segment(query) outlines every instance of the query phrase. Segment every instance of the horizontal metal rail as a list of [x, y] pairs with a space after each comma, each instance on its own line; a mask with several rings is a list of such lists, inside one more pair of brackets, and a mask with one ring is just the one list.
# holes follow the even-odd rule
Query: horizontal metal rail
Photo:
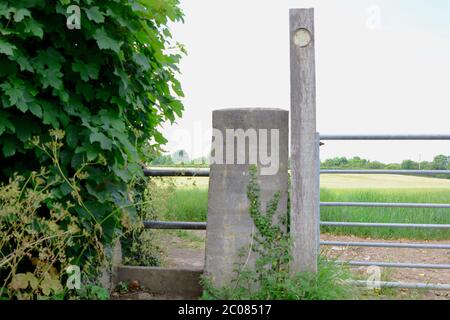
[[376, 266], [380, 267], [399, 268], [407, 268], [428, 269], [450, 269], [450, 264], [422, 264], [410, 263], [388, 262], [366, 261], [341, 261], [339, 260], [334, 262], [341, 265], [358, 266]]
[[330, 222], [320, 222], [320, 226], [341, 227], [374, 227], [379, 228], [377, 227], [384, 228], [412, 228], [445, 229], [450, 229], [450, 224], [417, 224], [395, 223], [373, 223], [351, 222]]
[[450, 250], [450, 245], [444, 244], [434, 244], [412, 243], [376, 242], [352, 242], [330, 241], [321, 241], [319, 245], [330, 246], [346, 246], [369, 247], [373, 247], [396, 248], [420, 249], [445, 249]]
[[[390, 223], [370, 223], [348, 222], [333, 222], [324, 221], [320, 222], [320, 226], [339, 227], [380, 227], [403, 228], [421, 228], [450, 229], [450, 225], [446, 224], [412, 224]], [[207, 222], [188, 222], [166, 221], [144, 221], [144, 227], [152, 229], [206, 229]]]
[[207, 223], [205, 222], [186, 222], [164, 221], [144, 221], [144, 227], [148, 229], [174, 229], [195, 230], [206, 230]]
[[411, 289], [415, 289], [436, 290], [450, 290], [450, 284], [443, 284], [421, 283], [415, 283], [393, 282], [387, 282], [383, 281], [377, 282], [370, 282], [359, 280], [348, 280], [347, 282], [352, 285], [362, 287], [366, 287], [370, 286], [372, 287], [378, 285], [382, 288], [388, 288]]
[[181, 176], [192, 177], [194, 176], [199, 177], [209, 177], [209, 168], [151, 168], [147, 169], [144, 169], [144, 176], [167, 177]]
[[435, 208], [450, 209], [450, 204], [445, 204], [423, 203], [392, 203], [370, 202], [320, 202], [320, 207], [382, 207], [405, 208]]
[[450, 134], [320, 134], [320, 140], [450, 140]]
[[[450, 174], [450, 170], [363, 170], [329, 169], [323, 169], [319, 172], [322, 174], [388, 174], [411, 175], [425, 175], [446, 174]], [[190, 169], [186, 168], [151, 168], [149, 169], [144, 169], [145, 176], [166, 177], [175, 177], [179, 176], [194, 177], [192, 176], [201, 177], [209, 177], [210, 169], [208, 168], [200, 168], [196, 169], [194, 168]]]
[[450, 174], [450, 170], [349, 170], [341, 169], [343, 170], [337, 169], [324, 169], [319, 172], [322, 174], [388, 174], [411, 175], [425, 175], [446, 174]]

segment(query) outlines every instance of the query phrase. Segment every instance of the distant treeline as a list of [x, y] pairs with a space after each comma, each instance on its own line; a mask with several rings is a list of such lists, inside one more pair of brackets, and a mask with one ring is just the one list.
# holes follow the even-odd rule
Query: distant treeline
[[450, 156], [438, 155], [431, 162], [425, 161], [418, 162], [411, 160], [405, 160], [400, 163], [390, 163], [388, 164], [377, 161], [372, 161], [358, 157], [354, 157], [349, 159], [345, 157], [338, 157], [326, 160], [320, 163], [323, 169], [378, 169], [401, 170], [450, 170]]
[[186, 165], [193, 166], [208, 166], [210, 160], [206, 157], [191, 159], [188, 154], [185, 150], [180, 150], [173, 153], [172, 155], [166, 154], [161, 155], [155, 158], [151, 161], [151, 165], [160, 166], [188, 166]]
[[[437, 155], [431, 162], [427, 161], [423, 161], [419, 162], [411, 160], [405, 160], [400, 163], [384, 163], [377, 161], [373, 161], [361, 158], [356, 156], [351, 158], [341, 157], [337, 157], [325, 160], [321, 164], [321, 169], [374, 169], [397, 170], [450, 170], [450, 156], [442, 155]], [[151, 163], [151, 165], [167, 166], [184, 166], [188, 165], [193, 166], [208, 166], [209, 162], [207, 157], [205, 157], [190, 159], [188, 153], [182, 149], [170, 155], [161, 155], [155, 158]], [[438, 175], [442, 177], [450, 178], [448, 175]]]
[[[372, 161], [358, 157], [354, 157], [349, 159], [345, 157], [338, 157], [326, 160], [321, 163], [321, 169], [373, 169], [396, 170], [450, 170], [450, 156], [438, 155], [431, 162], [425, 161], [418, 162], [411, 160], [405, 160], [400, 163], [388, 163], [388, 164], [377, 161]], [[446, 174], [436, 174], [427, 176], [450, 179], [450, 175]]]

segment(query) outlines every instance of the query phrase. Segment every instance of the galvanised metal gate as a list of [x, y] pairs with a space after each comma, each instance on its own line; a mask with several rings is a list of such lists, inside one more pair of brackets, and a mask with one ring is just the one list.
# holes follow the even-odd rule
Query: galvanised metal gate
[[[370, 141], [379, 140], [450, 140], [450, 135], [416, 135], [412, 134], [396, 135], [319, 135], [321, 140], [345, 140], [349, 141], [360, 140], [366, 140]], [[320, 244], [327, 246], [347, 246], [370, 247], [396, 248], [413, 249], [450, 249], [450, 244], [399, 243], [385, 242], [351, 242], [329, 241], [321, 241]], [[450, 204], [422, 203], [401, 203], [357, 202], [320, 202], [320, 207], [369, 207], [392, 208], [437, 208], [450, 209]], [[325, 222], [321, 221], [320, 226], [347, 227], [369, 227], [378, 228], [382, 227], [397, 228], [407, 228], [450, 229], [449, 224], [375, 223], [343, 222]], [[320, 170], [321, 174], [386, 174], [419, 175], [450, 174], [450, 170]], [[376, 261], [339, 261], [352, 266], [372, 266], [398, 268], [446, 269], [450, 269], [450, 264], [429, 264], [390, 262]], [[416, 289], [450, 290], [450, 284], [412, 283], [390, 282], [380, 282], [378, 286], [383, 287]], [[369, 283], [365, 281], [352, 281], [356, 285], [365, 286]]]
[[[410, 134], [400, 135], [318, 135], [319, 138], [317, 142], [331, 140], [450, 140], [450, 135], [414, 135]], [[396, 248], [413, 249], [437, 249], [450, 250], [450, 244], [401, 243], [389, 242], [352, 242], [330, 241], [320, 241], [320, 246], [344, 246]], [[357, 202], [320, 202], [320, 207], [369, 207], [392, 208], [437, 208], [450, 209], [450, 204], [422, 203], [401, 203]], [[396, 228], [450, 229], [450, 224], [373, 223], [320, 221], [320, 226], [339, 227], [368, 227], [379, 228], [383, 227]], [[450, 170], [319, 170], [320, 174], [385, 174], [418, 175], [450, 174]], [[395, 268], [446, 269], [450, 269], [450, 264], [430, 264], [371, 261], [338, 261], [338, 263], [354, 266], [373, 266]], [[209, 177], [209, 169], [177, 169], [156, 168], [143, 170], [146, 176], [169, 177], [179, 176], [190, 177]], [[144, 221], [145, 227], [151, 229], [179, 229], [206, 230], [207, 222], [146, 221]], [[450, 290], [450, 284], [386, 282], [378, 282], [379, 287], [439, 290]], [[353, 284], [359, 286], [366, 286], [368, 282], [355, 280]], [[317, 161], [319, 166], [321, 161]]]

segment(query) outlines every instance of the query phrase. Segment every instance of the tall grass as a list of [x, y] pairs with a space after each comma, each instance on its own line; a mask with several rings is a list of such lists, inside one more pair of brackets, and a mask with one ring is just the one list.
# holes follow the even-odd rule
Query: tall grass
[[[321, 221], [361, 222], [398, 223], [443, 224], [450, 224], [450, 209], [398, 208], [374, 208], [344, 207], [322, 207], [321, 212]], [[450, 189], [430, 189], [424, 188], [422, 189], [321, 189], [321, 201], [375, 202], [402, 202], [433, 203], [450, 203]], [[168, 209], [167, 220], [184, 221], [206, 221], [208, 192], [206, 188], [190, 187], [183, 187], [176, 190], [168, 196]], [[397, 238], [434, 240], [441, 239], [450, 239], [450, 231], [446, 229], [416, 229], [352, 227], [321, 227], [322, 232], [343, 235], [351, 235], [384, 239], [399, 239]]]
[[[400, 223], [435, 224], [450, 224], [450, 209], [410, 208], [371, 208], [349, 207], [323, 207], [321, 210], [321, 220], [323, 221]], [[368, 202], [440, 203], [450, 203], [450, 189], [427, 189], [321, 189], [321, 201]], [[394, 238], [426, 239], [430, 240], [435, 239], [450, 239], [450, 233], [449, 229], [395, 228], [342, 227], [322, 227], [322, 231], [335, 234], [352, 235], [387, 239]]]
[[189, 187], [175, 190], [168, 198], [167, 209], [168, 212], [166, 216], [167, 220], [201, 222], [206, 221], [207, 217], [208, 190], [203, 188]]
[[202, 278], [202, 283], [205, 289], [202, 298], [204, 300], [306, 300], [353, 300], [358, 298], [364, 291], [349, 284], [346, 280], [351, 279], [351, 272], [344, 266], [338, 265], [334, 262], [321, 256], [318, 262], [318, 273], [303, 272], [293, 276], [289, 276], [286, 271], [282, 271], [277, 277], [265, 277], [261, 279], [259, 290], [254, 291], [248, 290], [247, 286], [227, 286], [220, 288], [214, 288], [206, 278]]

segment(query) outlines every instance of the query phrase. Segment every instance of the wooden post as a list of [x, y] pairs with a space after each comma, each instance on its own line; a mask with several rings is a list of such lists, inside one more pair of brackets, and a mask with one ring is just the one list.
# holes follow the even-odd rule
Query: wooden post
[[292, 174], [291, 205], [291, 233], [293, 244], [291, 271], [293, 273], [308, 271], [317, 273], [317, 265], [319, 241], [318, 233], [319, 227], [319, 176], [316, 128], [316, 106], [314, 28], [314, 9], [290, 9], [290, 50], [291, 84], [291, 170]]

